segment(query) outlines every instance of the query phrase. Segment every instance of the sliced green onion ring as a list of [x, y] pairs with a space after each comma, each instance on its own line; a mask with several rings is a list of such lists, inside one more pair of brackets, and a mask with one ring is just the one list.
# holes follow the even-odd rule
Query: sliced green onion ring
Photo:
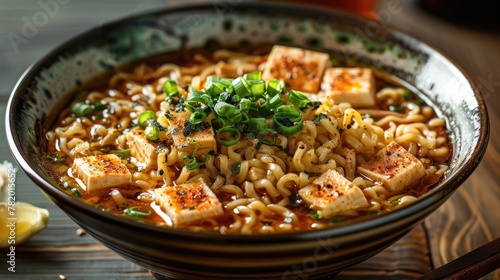
[[216, 139], [218, 143], [224, 146], [232, 146], [240, 142], [240, 131], [237, 129], [230, 127], [223, 127], [217, 130], [217, 134], [227, 133], [231, 133], [231, 135], [229, 138], [229, 140], [223, 140], [218, 138]]
[[55, 162], [60, 164], [65, 163], [66, 159], [64, 156], [60, 156], [54, 153], [52, 153], [47, 155], [47, 158]]
[[190, 119], [188, 119], [192, 122], [190, 123], [197, 124], [202, 122], [206, 119], [207, 115], [203, 110], [197, 110], [193, 112], [192, 112], [190, 116]]
[[90, 115], [93, 111], [92, 106], [84, 102], [79, 102], [75, 104], [74, 104], [72, 108], [73, 115], [74, 113], [76, 117], [84, 117]]
[[112, 154], [116, 154], [118, 157], [123, 158], [124, 158], [130, 155], [131, 154], [131, 150], [129, 149], [122, 149], [118, 150], [114, 150], [108, 151]]
[[217, 96], [223, 92], [228, 87], [222, 83], [218, 82], [213, 82], [206, 88], [205, 92], [211, 95], [212, 96]]
[[101, 111], [107, 108], [107, 103], [106, 105], [105, 101], [100, 101], [102, 102], [98, 102], [91, 105], [92, 110], [95, 111]]
[[303, 94], [296, 90], [290, 90], [288, 94], [288, 101], [300, 109], [306, 108], [311, 101]]
[[303, 125], [303, 118], [301, 113], [298, 108], [291, 105], [282, 105], [276, 109], [275, 115], [273, 117], [273, 128], [279, 133], [283, 135], [288, 136], [292, 135], [298, 132], [302, 129]]
[[239, 103], [239, 107], [241, 111], [248, 112], [252, 106], [252, 103], [250, 99], [244, 98], [242, 99], [241, 99]]
[[240, 112], [234, 105], [224, 102], [217, 102], [219, 103], [215, 104], [214, 109], [215, 113], [220, 116], [230, 118], [230, 117], [235, 115]]
[[275, 79], [268, 82], [267, 91], [268, 95], [271, 96], [278, 95], [282, 93], [285, 88], [285, 83], [283, 80]]
[[72, 194], [76, 196], [77, 197], [81, 198], [82, 196], [81, 192], [78, 190], [80, 189], [74, 188], [71, 189]]
[[267, 120], [264, 118], [251, 118], [248, 123], [250, 130], [259, 134], [265, 134], [269, 133], [271, 129], [267, 126]]
[[153, 141], [157, 141], [159, 138], [160, 129], [156, 126], [152, 125], [148, 125], [150, 126], [147, 126], [144, 133], [147, 140]]
[[262, 72], [260, 71], [256, 71], [254, 72], [248, 73], [243, 75], [243, 78], [247, 80], [261, 80], [262, 78]]
[[181, 96], [180, 95], [180, 92], [179, 94], [177, 83], [173, 80], [166, 80], [163, 86], [163, 90], [166, 95], [168, 98]]
[[277, 108], [282, 105], [283, 105], [280, 95], [275, 95], [265, 101], [263, 105], [259, 108], [259, 115], [262, 117], [267, 117], [271, 115], [275, 108]]
[[203, 164], [204, 164], [209, 160], [210, 156], [207, 154], [202, 155], [203, 159], [204, 158], [203, 162], [198, 162], [196, 158], [196, 154], [198, 149], [198, 142], [192, 139], [189, 139], [190, 144], [193, 144], [195, 147], [192, 154], [191, 155], [187, 155], [182, 158], [184, 164], [188, 170], [193, 170], [198, 168]]
[[212, 84], [217, 83], [219, 83], [225, 86], [226, 87], [230, 87], [234, 79], [230, 78], [226, 78], [215, 76], [208, 76], [206, 79], [206, 88], [208, 88], [212, 86]]
[[141, 128], [145, 129], [148, 125], [148, 121], [155, 120], [156, 120], [157, 117], [155, 112], [151, 110], [147, 110], [140, 114], [140, 115], [138, 119], [138, 123]]
[[133, 207], [126, 208], [124, 211], [125, 214], [130, 217], [137, 218], [144, 218], [148, 217], [152, 214], [151, 210], [145, 207], [141, 206], [131, 206]]
[[232, 85], [234, 89], [236, 94], [241, 98], [247, 97], [251, 95], [250, 87], [249, 86], [247, 81], [242, 77], [239, 77], [234, 80], [233, 79]]
[[183, 160], [183, 164], [185, 165], [188, 170], [193, 170], [199, 168], [200, 165], [196, 159], [197, 158], [193, 155], [187, 155], [185, 156], [184, 156], [182, 160]]
[[257, 98], [258, 98], [264, 95], [266, 90], [266, 85], [265, 81], [261, 80], [249, 80], [248, 83], [249, 87], [254, 99]]

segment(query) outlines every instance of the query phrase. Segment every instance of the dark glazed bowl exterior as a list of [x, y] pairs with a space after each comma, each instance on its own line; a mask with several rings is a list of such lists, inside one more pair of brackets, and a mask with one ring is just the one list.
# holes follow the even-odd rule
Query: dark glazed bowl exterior
[[[20, 79], [12, 93], [7, 109], [6, 124], [9, 145], [18, 163], [47, 196], [92, 236], [122, 256], [166, 278], [197, 279], [309, 279], [332, 274], [373, 256], [405, 235], [444, 202], [460, 186], [479, 164], [487, 145], [489, 126], [485, 104], [482, 96], [466, 74], [445, 56], [422, 42], [393, 30], [381, 30], [377, 33], [368, 32], [369, 21], [340, 12], [300, 6], [258, 3], [240, 3], [223, 10], [212, 5], [190, 6], [144, 14], [113, 22], [87, 32], [58, 47], [28, 69]], [[452, 162], [444, 180], [432, 191], [411, 205], [371, 219], [361, 219], [349, 225], [314, 231], [252, 236], [193, 232], [168, 228], [161, 228], [102, 212], [61, 191], [44, 168], [41, 159], [45, 145], [44, 131], [57, 114], [63, 100], [68, 100], [68, 92], [96, 76], [113, 68], [119, 71], [120, 65], [154, 55], [183, 48], [224, 46], [236, 44], [282, 44], [326, 51], [347, 57], [354, 61], [398, 78], [401, 82], [419, 92], [425, 100], [434, 104], [441, 117], [447, 119], [453, 144]]]

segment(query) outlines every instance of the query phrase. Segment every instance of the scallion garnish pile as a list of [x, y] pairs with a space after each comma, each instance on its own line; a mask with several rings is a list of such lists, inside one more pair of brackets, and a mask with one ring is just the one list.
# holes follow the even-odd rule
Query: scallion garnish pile
[[274, 143], [273, 139], [279, 134], [289, 136], [299, 132], [302, 128], [303, 124], [302, 112], [309, 107], [317, 108], [322, 103], [312, 102], [303, 94], [295, 90], [285, 91], [285, 81], [275, 79], [268, 82], [262, 80], [262, 74], [259, 70], [234, 79], [211, 76], [207, 77], [205, 91], [198, 91], [191, 88], [184, 101], [174, 80], [166, 81], [163, 88], [169, 102], [177, 108], [185, 108], [191, 112], [188, 127], [195, 126], [207, 122], [211, 113], [214, 114], [210, 122], [216, 134], [217, 142], [224, 146], [232, 146], [239, 142], [242, 133], [246, 133], [251, 138], [258, 138], [265, 142]]

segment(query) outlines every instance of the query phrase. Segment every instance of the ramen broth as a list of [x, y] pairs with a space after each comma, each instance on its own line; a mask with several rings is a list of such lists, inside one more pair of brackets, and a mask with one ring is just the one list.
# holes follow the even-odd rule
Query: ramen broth
[[159, 226], [181, 228], [196, 231], [212, 231], [224, 234], [253, 234], [320, 229], [349, 223], [361, 217], [374, 217], [412, 203], [439, 183], [448, 167], [451, 145], [446, 130], [446, 122], [416, 94], [388, 76], [325, 53], [279, 46], [259, 46], [246, 49], [190, 50], [166, 55], [117, 69], [113, 72], [81, 87], [64, 107], [46, 134], [45, 164], [60, 187], [70, 194], [103, 211]]

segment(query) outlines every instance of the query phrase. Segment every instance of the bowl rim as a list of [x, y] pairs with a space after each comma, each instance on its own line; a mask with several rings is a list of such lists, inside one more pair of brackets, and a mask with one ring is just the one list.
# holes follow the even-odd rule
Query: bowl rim
[[[43, 193], [48, 194], [58, 205], [62, 203], [91, 215], [98, 215], [101, 220], [128, 228], [132, 227], [145, 231], [185, 237], [207, 239], [212, 241], [225, 240], [224, 242], [239, 241], [254, 242], [275, 242], [307, 239], [328, 236], [342, 236], [380, 226], [403, 219], [413, 213], [421, 211], [437, 203], [444, 202], [442, 197], [449, 197], [470, 176], [480, 163], [485, 153], [489, 138], [489, 122], [485, 99], [470, 76], [457, 62], [440, 50], [421, 40], [402, 32], [391, 26], [384, 26], [383, 33], [402, 41], [413, 41], [418, 42], [420, 48], [427, 52], [431, 52], [457, 70], [466, 80], [471, 89], [478, 104], [478, 112], [480, 119], [480, 132], [471, 155], [474, 160], [469, 160], [452, 174], [441, 182], [433, 193], [420, 198], [415, 202], [411, 204], [376, 217], [367, 217], [339, 227], [331, 227], [323, 229], [252, 235], [227, 234], [220, 238], [221, 234], [217, 232], [193, 232], [177, 228], [161, 227], [150, 224], [142, 223], [113, 214], [103, 212], [88, 204], [72, 197], [58, 187], [47, 182], [35, 171], [34, 167], [23, 155], [20, 141], [13, 129], [15, 125], [14, 113], [20, 101], [23, 88], [27, 88], [40, 70], [54, 62], [69, 47], [75, 46], [79, 42], [93, 36], [103, 30], [113, 30], [117, 27], [138, 18], [148, 16], [156, 18], [160, 15], [194, 11], [215, 12], [212, 4], [185, 3], [178, 6], [159, 9], [137, 13], [110, 21], [99, 26], [96, 26], [76, 35], [53, 48], [49, 52], [29, 66], [17, 81], [8, 100], [5, 119], [7, 140], [10, 150], [18, 164]], [[277, 9], [283, 14], [287, 16], [306, 14], [308, 18], [320, 15], [329, 19], [337, 16], [359, 24], [368, 23], [369, 19], [340, 10], [334, 9], [323, 9], [317, 6], [311, 6], [294, 3], [279, 3], [247, 2], [243, 1], [234, 7], [234, 11], [244, 13], [248, 10]]]

